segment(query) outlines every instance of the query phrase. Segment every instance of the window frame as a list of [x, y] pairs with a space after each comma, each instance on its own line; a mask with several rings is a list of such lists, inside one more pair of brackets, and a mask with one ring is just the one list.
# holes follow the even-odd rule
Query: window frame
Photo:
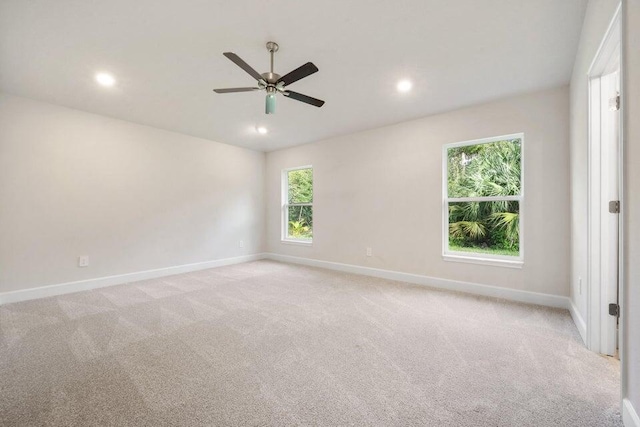
[[[443, 144], [442, 166], [442, 256], [445, 261], [461, 262], [515, 268], [521, 268], [524, 264], [524, 199], [525, 193], [524, 170], [525, 163], [524, 158], [524, 147], [525, 139], [524, 132], [459, 142]], [[520, 194], [516, 196], [467, 197], [459, 198], [448, 198], [448, 150], [453, 148], [491, 143], [510, 139], [520, 139]], [[454, 251], [449, 250], [449, 204], [457, 202], [479, 202], [506, 201], [517, 201], [519, 205], [519, 256], [496, 255], [472, 252]]]
[[300, 245], [307, 246], [312, 246], [313, 242], [313, 235], [311, 239], [292, 238], [288, 236], [289, 208], [291, 206], [309, 206], [313, 209], [313, 202], [316, 194], [313, 195], [311, 203], [288, 203], [289, 184], [288, 177], [289, 172], [297, 170], [311, 169], [311, 172], [314, 192], [315, 194], [315, 188], [313, 165], [306, 165], [291, 168], [282, 169], [281, 176], [281, 243]]

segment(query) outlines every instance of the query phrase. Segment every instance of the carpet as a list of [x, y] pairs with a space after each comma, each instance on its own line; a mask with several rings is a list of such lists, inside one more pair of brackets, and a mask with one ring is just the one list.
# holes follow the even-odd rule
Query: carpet
[[521, 304], [358, 275], [268, 261], [260, 261], [0, 306], [0, 426], [278, 426], [283, 425], [348, 426], [620, 426], [619, 401], [619, 370], [616, 362], [586, 350], [567, 311]]

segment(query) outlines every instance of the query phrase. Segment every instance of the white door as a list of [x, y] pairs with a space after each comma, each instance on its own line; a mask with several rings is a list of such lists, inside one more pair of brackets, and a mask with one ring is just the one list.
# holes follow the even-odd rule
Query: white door
[[620, 158], [619, 103], [619, 74], [617, 70], [601, 77], [600, 81], [601, 87], [601, 195], [601, 271], [602, 311], [601, 316], [602, 322], [602, 343], [601, 352], [612, 356], [617, 354], [618, 324], [618, 315], [610, 313], [610, 304], [614, 304], [617, 312], [618, 298], [619, 214], [619, 162]]

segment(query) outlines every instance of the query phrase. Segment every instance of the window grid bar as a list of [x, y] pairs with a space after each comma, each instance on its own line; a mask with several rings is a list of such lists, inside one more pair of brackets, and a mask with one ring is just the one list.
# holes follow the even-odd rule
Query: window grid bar
[[463, 202], [481, 202], [504, 201], [522, 201], [523, 196], [519, 195], [520, 196], [498, 196], [476, 197], [471, 197], [449, 198], [445, 198], [446, 203]]
[[284, 204], [285, 207], [300, 206], [313, 206], [313, 204], [311, 203], [292, 203], [290, 204]]

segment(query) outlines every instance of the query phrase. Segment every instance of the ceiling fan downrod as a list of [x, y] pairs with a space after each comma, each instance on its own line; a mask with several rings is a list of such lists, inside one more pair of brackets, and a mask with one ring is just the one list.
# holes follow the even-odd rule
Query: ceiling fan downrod
[[279, 90], [276, 84], [280, 77], [279, 75], [274, 73], [274, 55], [279, 49], [279, 45], [274, 42], [270, 41], [265, 45], [270, 54], [270, 72], [261, 74], [266, 82], [266, 89], [267, 93], [265, 103], [265, 114], [274, 114], [276, 106], [276, 91], [283, 90], [284, 84]]

